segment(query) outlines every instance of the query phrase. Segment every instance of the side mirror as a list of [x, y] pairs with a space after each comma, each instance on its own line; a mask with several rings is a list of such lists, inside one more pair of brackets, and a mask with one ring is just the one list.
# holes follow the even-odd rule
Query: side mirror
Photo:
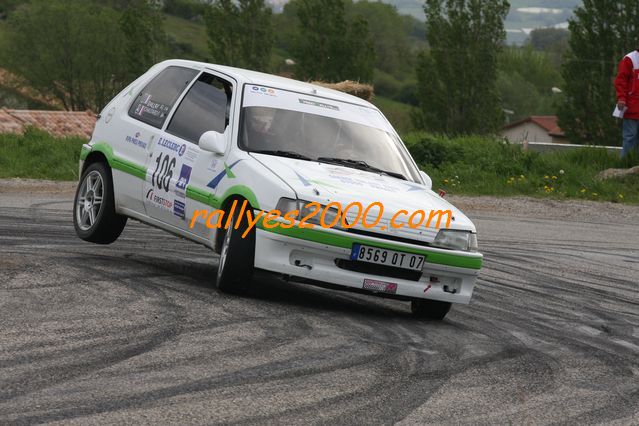
[[424, 171], [420, 171], [420, 175], [423, 181], [424, 181], [424, 185], [429, 189], [432, 190], [432, 180]]
[[225, 134], [222, 134], [215, 131], [207, 131], [200, 136], [199, 143], [199, 147], [203, 150], [215, 153], [217, 155], [224, 155], [226, 148], [226, 138]]

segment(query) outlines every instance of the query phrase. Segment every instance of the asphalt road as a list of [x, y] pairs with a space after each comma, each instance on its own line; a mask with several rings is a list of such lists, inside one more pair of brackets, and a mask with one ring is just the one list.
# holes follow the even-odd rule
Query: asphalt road
[[257, 277], [255, 291], [248, 297], [227, 296], [212, 288], [218, 258], [207, 249], [131, 220], [119, 240], [111, 246], [98, 246], [83, 242], [74, 235], [70, 211], [72, 194], [63, 191], [51, 194], [25, 194], [0, 192], [0, 423], [141, 423], [208, 424], [212, 423], [441, 424], [548, 424], [639, 424], [639, 208], [629, 210], [635, 217], [580, 220], [496, 213], [467, 211], [478, 227], [480, 248], [487, 258], [471, 305], [454, 307], [442, 323], [419, 322], [410, 316], [408, 303], [287, 283], [266, 276]]

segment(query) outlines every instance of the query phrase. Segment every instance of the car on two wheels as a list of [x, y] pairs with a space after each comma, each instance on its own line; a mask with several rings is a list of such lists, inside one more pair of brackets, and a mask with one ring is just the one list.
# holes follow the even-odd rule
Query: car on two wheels
[[[379, 110], [365, 100], [319, 86], [257, 72], [191, 61], [171, 60], [157, 64], [118, 94], [100, 113], [91, 140], [82, 147], [79, 182], [74, 205], [74, 225], [79, 238], [102, 245], [116, 241], [130, 217], [209, 247], [220, 255], [215, 285], [223, 291], [241, 293], [250, 285], [254, 269], [273, 272], [291, 280], [410, 301], [413, 314], [424, 318], [443, 319], [453, 303], [469, 303], [483, 258], [477, 251], [476, 229], [470, 219], [432, 190], [429, 176], [419, 170], [397, 133]], [[415, 212], [448, 212], [448, 226], [407, 226]], [[281, 212], [265, 219], [264, 212]], [[315, 215], [308, 206], [317, 206]]]

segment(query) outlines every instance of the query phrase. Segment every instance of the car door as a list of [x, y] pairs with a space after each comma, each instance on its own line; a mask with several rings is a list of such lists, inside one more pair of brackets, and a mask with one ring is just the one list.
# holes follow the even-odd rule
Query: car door
[[[212, 173], [211, 165], [218, 166], [216, 154], [201, 150], [198, 145], [201, 135], [207, 131], [213, 130], [223, 134], [229, 122], [229, 113], [234, 85], [229, 80], [206, 70], [198, 76], [180, 100], [165, 129], [159, 136], [155, 144], [149, 169], [148, 194], [154, 201], [148, 204], [153, 207], [150, 211], [151, 216], [180, 229], [185, 233], [194, 233], [206, 238], [211, 237], [212, 230], [206, 229], [191, 230], [189, 226], [194, 206], [186, 197], [187, 187], [192, 180], [207, 180], [204, 176]], [[220, 160], [219, 168], [223, 167]], [[207, 191], [213, 191], [203, 186]]]
[[126, 187], [128, 192], [135, 191], [138, 206], [133, 210], [149, 215], [149, 211], [156, 207], [145, 196], [148, 190], [147, 186], [153, 151], [171, 110], [180, 96], [200, 71], [184, 67], [170, 66], [165, 68], [152, 78], [137, 95], [129, 106], [127, 114], [124, 115], [121, 126], [124, 131], [125, 145], [138, 149], [138, 158], [135, 162], [142, 170], [146, 170], [144, 181], [136, 180], [134, 187], [132, 182]]

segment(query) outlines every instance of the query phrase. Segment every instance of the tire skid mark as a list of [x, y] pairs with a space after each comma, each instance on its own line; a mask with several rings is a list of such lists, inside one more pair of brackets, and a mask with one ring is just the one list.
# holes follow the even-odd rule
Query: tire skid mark
[[[500, 412], [508, 420], [545, 423], [542, 409], [525, 402], [546, 398], [557, 402], [566, 385], [576, 391], [585, 388], [607, 393], [595, 405], [583, 404], [568, 418], [572, 424], [626, 419], [636, 413], [638, 361], [632, 345], [639, 345], [637, 300], [632, 298], [638, 272], [636, 263], [612, 275], [595, 271], [633, 259], [632, 246], [617, 242], [586, 250], [584, 239], [520, 241], [516, 239], [482, 239], [486, 261], [471, 306], [457, 306], [443, 323], [420, 323], [411, 318], [404, 303], [320, 289], [259, 276], [257, 288], [246, 298], [230, 297], [211, 289], [217, 261], [209, 250], [132, 222], [114, 246], [98, 248], [75, 239], [69, 214], [52, 208], [57, 202], [37, 206], [44, 219], [41, 223], [27, 222], [23, 211], [0, 208], [0, 234], [10, 236], [25, 229], [25, 238], [0, 247], [0, 252], [23, 257], [34, 282], [27, 288], [13, 289], [11, 298], [21, 294], [26, 305], [38, 302], [38, 292], [61, 292], [70, 296], [51, 299], [75, 321], [64, 327], [55, 306], [29, 319], [29, 328], [56, 331], [30, 343], [11, 334], [10, 356], [6, 360], [14, 366], [28, 368], [22, 376], [10, 376], [9, 398], [0, 400], [0, 419], [29, 423], [53, 421], [113, 422], [120, 413], [161, 413], [163, 409], [181, 410], [181, 401], [201, 401], [212, 407], [206, 424], [223, 418], [216, 414], [218, 396], [228, 400], [271, 397], [269, 390], [286, 394], [288, 389], [317, 387], [325, 377], [367, 377], [360, 384], [325, 397], [306, 400], [278, 400], [264, 413], [249, 404], [242, 414], [223, 420], [227, 423], [338, 423], [395, 423], [464, 389], [449, 390], [449, 384], [473, 371], [486, 373], [488, 384], [495, 371], [504, 371], [501, 383], [523, 389], [519, 416], [513, 415], [509, 404], [481, 417], [457, 417], [463, 423], [489, 423]], [[468, 416], [472, 412], [473, 398], [452, 400]], [[79, 391], [92, 383], [105, 390], [99, 397]], [[102, 330], [76, 324], [82, 320], [105, 325]], [[11, 280], [22, 284], [25, 277], [11, 268]], [[451, 417], [426, 417], [421, 421], [447, 422]], [[587, 261], [590, 268], [585, 272], [578, 266]], [[116, 391], [118, 382], [124, 387], [121, 395]], [[5, 384], [5, 370], [0, 370], [0, 377]]]

